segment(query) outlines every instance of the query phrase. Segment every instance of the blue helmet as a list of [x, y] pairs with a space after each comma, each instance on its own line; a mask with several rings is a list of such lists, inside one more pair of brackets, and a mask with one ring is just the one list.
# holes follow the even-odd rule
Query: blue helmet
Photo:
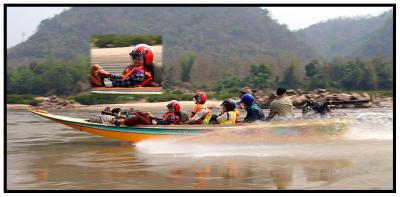
[[254, 103], [254, 97], [250, 94], [245, 94], [241, 97], [241, 101], [239, 102], [246, 104], [244, 105], [249, 106]]

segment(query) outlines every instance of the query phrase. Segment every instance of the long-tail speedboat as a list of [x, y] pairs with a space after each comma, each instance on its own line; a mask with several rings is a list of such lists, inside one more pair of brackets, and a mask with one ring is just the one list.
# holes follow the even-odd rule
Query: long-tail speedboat
[[245, 123], [238, 123], [234, 125], [144, 125], [128, 127], [129, 126], [119, 126], [102, 124], [89, 122], [85, 119], [69, 117], [51, 114], [44, 110], [33, 110], [30, 112], [76, 129], [82, 131], [108, 138], [125, 141], [134, 142], [139, 142], [144, 140], [170, 137], [189, 136], [197, 136], [205, 134], [227, 134], [231, 133], [237, 136], [245, 137], [250, 135], [255, 136], [268, 136], [272, 138], [282, 137], [291, 138], [306, 139], [312, 137], [335, 137], [340, 136], [346, 131], [350, 124], [350, 120], [341, 118], [322, 119], [310, 120], [302, 120], [267, 122]]

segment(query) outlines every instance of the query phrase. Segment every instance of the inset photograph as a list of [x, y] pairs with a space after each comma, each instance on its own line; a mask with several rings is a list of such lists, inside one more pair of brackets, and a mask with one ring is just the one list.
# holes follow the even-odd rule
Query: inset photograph
[[91, 39], [91, 63], [90, 80], [92, 88], [90, 92], [97, 93], [124, 94], [162, 94], [162, 52], [163, 48], [162, 43], [162, 37], [159, 35], [93, 35]]

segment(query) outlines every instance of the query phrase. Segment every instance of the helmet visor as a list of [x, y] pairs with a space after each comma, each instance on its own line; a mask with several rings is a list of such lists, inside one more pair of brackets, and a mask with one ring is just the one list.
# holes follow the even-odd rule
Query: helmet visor
[[133, 58], [140, 56], [141, 56], [142, 53], [140, 52], [130, 52], [129, 55]]
[[142, 53], [138, 52], [133, 52], [129, 53], [129, 54], [131, 58], [131, 64], [134, 65], [139, 66], [143, 64], [143, 58]]

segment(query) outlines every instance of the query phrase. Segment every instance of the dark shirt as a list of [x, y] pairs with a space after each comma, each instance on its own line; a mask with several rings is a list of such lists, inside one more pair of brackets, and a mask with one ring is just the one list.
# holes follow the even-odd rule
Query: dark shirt
[[251, 106], [246, 109], [247, 113], [246, 118], [245, 116], [244, 122], [253, 122], [257, 120], [265, 120], [265, 116], [261, 108], [255, 103], [254, 102]]

